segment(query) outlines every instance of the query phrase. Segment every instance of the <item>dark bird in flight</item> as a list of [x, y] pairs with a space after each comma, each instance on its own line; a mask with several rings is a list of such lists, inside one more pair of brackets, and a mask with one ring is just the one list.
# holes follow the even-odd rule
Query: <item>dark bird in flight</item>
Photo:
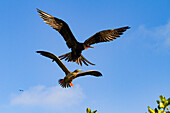
[[25, 90], [19, 89], [20, 92], [23, 92]]
[[84, 49], [93, 48], [95, 48], [90, 45], [97, 43], [106, 42], [107, 42], [111, 41], [119, 37], [128, 29], [131, 29], [128, 26], [115, 29], [104, 30], [99, 32], [98, 32], [86, 40], [82, 43], [78, 42], [71, 31], [67, 23], [62, 20], [52, 16], [38, 9], [37, 8], [37, 13], [38, 11], [39, 15], [43, 20], [45, 22], [60, 33], [63, 37], [67, 44], [68, 48], [71, 48], [71, 52], [60, 56], [59, 57], [61, 60], [64, 59], [69, 62], [71, 61], [76, 62], [76, 63], [81, 65], [82, 67], [82, 62], [86, 65], [88, 66], [88, 63], [92, 65], [96, 65], [90, 62], [86, 59], [85, 59], [81, 53]]
[[55, 61], [59, 66], [65, 73], [66, 77], [65, 75], [64, 79], [59, 79], [59, 83], [61, 86], [61, 87], [65, 88], [70, 87], [72, 86], [73, 88], [72, 80], [78, 77], [89, 75], [97, 77], [102, 76], [102, 74], [100, 72], [92, 70], [79, 73], [79, 72], [83, 70], [78, 69], [74, 70], [76, 71], [70, 72], [67, 68], [58, 57], [51, 53], [43, 51], [38, 51], [36, 52], [41, 54], [41, 55], [49, 58], [53, 60], [51, 61]]

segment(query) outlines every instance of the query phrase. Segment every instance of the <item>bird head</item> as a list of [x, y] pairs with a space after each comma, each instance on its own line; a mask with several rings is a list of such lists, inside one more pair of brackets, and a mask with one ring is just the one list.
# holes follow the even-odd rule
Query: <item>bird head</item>
[[88, 44], [84, 44], [84, 49], [93, 48], [95, 47], [93, 47]]
[[77, 72], [84, 71], [81, 69], [77, 69], [73, 72], [79, 73]]

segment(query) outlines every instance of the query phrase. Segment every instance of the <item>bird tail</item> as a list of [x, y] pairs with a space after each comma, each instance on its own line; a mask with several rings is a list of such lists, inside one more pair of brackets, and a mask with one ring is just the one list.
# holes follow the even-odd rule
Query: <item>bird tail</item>
[[70, 84], [65, 82], [64, 79], [59, 79], [59, 81], [58, 81], [61, 86], [61, 87], [66, 88], [71, 87]]
[[88, 66], [88, 64], [94, 65], [96, 65], [90, 62], [81, 54], [79, 58], [75, 60], [72, 58], [71, 52], [70, 52], [68, 53], [67, 53], [63, 55], [59, 56], [59, 57], [62, 61], [62, 59], [66, 59], [64, 60], [70, 62], [76, 62], [79, 66], [79, 63], [82, 67], [82, 62], [86, 65]]

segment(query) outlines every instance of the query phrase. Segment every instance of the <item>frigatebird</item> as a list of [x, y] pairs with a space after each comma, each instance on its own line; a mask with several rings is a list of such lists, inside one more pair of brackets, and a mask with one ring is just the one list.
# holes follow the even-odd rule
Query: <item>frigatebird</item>
[[79, 72], [83, 70], [79, 69], [74, 70], [76, 71], [70, 72], [67, 68], [58, 57], [53, 54], [49, 52], [43, 51], [38, 51], [36, 52], [41, 54], [41, 55], [49, 58], [53, 60], [51, 61], [55, 61], [59, 66], [65, 73], [66, 77], [65, 75], [64, 79], [59, 79], [59, 83], [61, 86], [61, 87], [65, 88], [70, 87], [72, 86], [73, 88], [72, 80], [78, 77], [83, 76], [90, 75], [92, 76], [99, 77], [103, 75], [98, 71], [92, 70], [79, 73]]
[[52, 16], [38, 9], [37, 8], [37, 13], [38, 11], [39, 15], [43, 20], [45, 22], [60, 33], [63, 37], [67, 44], [68, 48], [71, 48], [71, 52], [65, 54], [58, 57], [62, 60], [63, 59], [64, 59], [69, 62], [76, 62], [76, 63], [81, 65], [82, 67], [82, 62], [86, 65], [88, 66], [88, 63], [92, 65], [96, 65], [90, 62], [85, 58], [84, 58], [82, 54], [81, 54], [84, 49], [93, 48], [95, 47], [89, 46], [96, 43], [107, 42], [111, 41], [119, 37], [128, 29], [131, 29], [128, 26], [115, 29], [104, 30], [99, 32], [98, 32], [86, 40], [82, 43], [78, 42], [71, 31], [67, 23], [60, 19]]

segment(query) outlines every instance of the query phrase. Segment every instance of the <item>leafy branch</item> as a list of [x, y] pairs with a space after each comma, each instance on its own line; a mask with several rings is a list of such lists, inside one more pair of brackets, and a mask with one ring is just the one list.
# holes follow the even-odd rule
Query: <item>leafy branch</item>
[[[148, 109], [149, 113], [170, 113], [168, 106], [170, 105], [170, 98], [167, 99], [161, 95], [160, 97], [159, 95], [160, 100], [161, 101], [157, 100], [158, 107], [154, 109], [151, 109], [148, 105]], [[146, 113], [147, 113], [147, 112], [146, 111]]]
[[97, 110], [96, 110], [92, 112], [91, 111], [90, 107], [89, 109], [88, 107], [86, 110], [87, 113], [98, 113]]

